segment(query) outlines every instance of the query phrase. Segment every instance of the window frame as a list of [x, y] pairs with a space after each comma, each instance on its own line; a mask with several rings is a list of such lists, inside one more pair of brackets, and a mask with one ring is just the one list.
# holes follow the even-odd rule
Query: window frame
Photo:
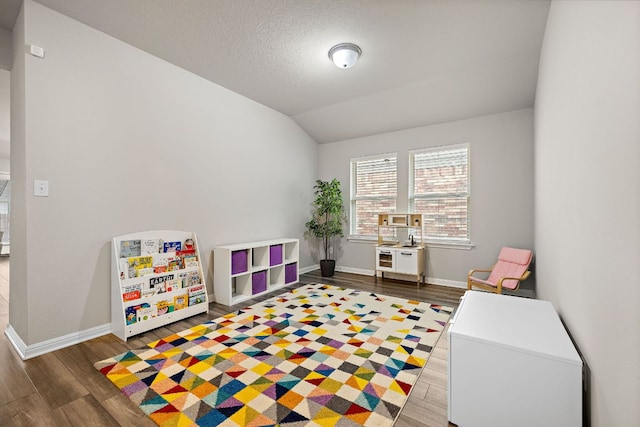
[[[398, 194], [398, 152], [388, 152], [384, 153], [371, 155], [352, 158], [350, 160], [350, 189], [349, 212], [349, 239], [357, 240], [376, 241], [378, 236], [377, 231], [372, 234], [357, 234], [357, 215], [356, 202], [363, 200], [380, 200], [393, 199], [395, 206], [392, 213], [397, 210]], [[396, 163], [395, 168], [395, 176], [391, 177], [395, 180], [395, 194], [382, 196], [362, 196], [357, 194], [357, 189], [356, 168], [358, 163], [368, 161], [388, 159], [393, 157]]]
[[[427, 245], [433, 246], [470, 249], [473, 245], [471, 238], [471, 197], [472, 193], [471, 186], [471, 152], [469, 143], [454, 144], [411, 150], [409, 152], [409, 159], [408, 200], [409, 213], [422, 213], [425, 218], [423, 225], [423, 240]], [[434, 195], [416, 195], [415, 190], [415, 159], [416, 155], [426, 153], [450, 151], [461, 149], [465, 149], [467, 166], [466, 175], [466, 192], [456, 192]], [[460, 197], [466, 197], [467, 202], [466, 215], [466, 237], [446, 237], [429, 235], [426, 231], [427, 214], [423, 212], [416, 212], [416, 200], [438, 200], [458, 198]]]

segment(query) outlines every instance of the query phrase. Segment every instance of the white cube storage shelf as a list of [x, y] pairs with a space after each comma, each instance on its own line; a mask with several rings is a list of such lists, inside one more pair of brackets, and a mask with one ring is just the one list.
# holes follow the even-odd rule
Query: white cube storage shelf
[[222, 246], [214, 248], [214, 286], [215, 300], [220, 303], [229, 306], [233, 305], [262, 294], [267, 293], [298, 282], [299, 278], [299, 239], [279, 239]]

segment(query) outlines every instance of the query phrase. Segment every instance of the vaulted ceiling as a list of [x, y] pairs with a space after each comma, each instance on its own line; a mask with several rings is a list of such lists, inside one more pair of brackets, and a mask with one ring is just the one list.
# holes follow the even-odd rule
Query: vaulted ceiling
[[[135, 0], [37, 0], [42, 4], [238, 93], [292, 117], [320, 144], [402, 129], [458, 120], [533, 106], [540, 52], [550, 1], [543, 0]], [[360, 45], [363, 53], [358, 63], [351, 69], [339, 69], [327, 58], [330, 47], [343, 41]], [[0, 28], [11, 29], [22, 0], [0, 0]]]

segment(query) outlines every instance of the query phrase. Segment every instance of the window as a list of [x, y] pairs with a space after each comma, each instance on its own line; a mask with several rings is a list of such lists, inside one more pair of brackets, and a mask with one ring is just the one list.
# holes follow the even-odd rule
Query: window
[[409, 203], [410, 212], [424, 214], [424, 238], [432, 242], [453, 243], [470, 243], [470, 224], [469, 143], [449, 146], [410, 151], [410, 166], [411, 170], [410, 183]]
[[377, 214], [384, 212], [395, 212], [397, 193], [397, 153], [392, 153], [351, 160], [351, 185], [350, 212], [351, 236], [372, 237], [377, 236]]

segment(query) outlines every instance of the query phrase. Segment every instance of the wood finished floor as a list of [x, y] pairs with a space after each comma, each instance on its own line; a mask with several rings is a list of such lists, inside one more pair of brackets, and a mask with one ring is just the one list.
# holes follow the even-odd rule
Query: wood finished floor
[[[101, 374], [92, 366], [96, 362], [128, 350], [140, 348], [152, 341], [223, 315], [241, 307], [228, 307], [212, 302], [209, 312], [137, 336], [125, 342], [110, 334], [25, 361], [21, 361], [3, 333], [0, 346], [0, 426], [156, 426], [153, 422]], [[411, 427], [424, 426], [433, 427], [454, 426], [447, 421], [447, 335], [443, 333], [396, 423], [396, 427]], [[375, 283], [373, 277], [338, 272], [333, 278], [322, 278], [318, 270], [300, 276], [300, 283], [326, 283], [406, 298], [411, 298], [456, 308], [464, 290], [433, 285], [423, 285], [418, 290], [415, 283], [383, 279]], [[9, 301], [9, 258], [0, 257], [0, 325], [4, 331], [8, 323]], [[242, 304], [246, 306], [274, 295], [263, 296]]]

